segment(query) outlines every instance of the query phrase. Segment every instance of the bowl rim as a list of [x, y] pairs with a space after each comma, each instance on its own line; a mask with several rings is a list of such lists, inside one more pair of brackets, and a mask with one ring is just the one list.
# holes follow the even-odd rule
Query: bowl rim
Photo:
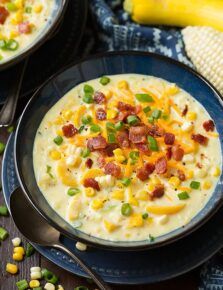
[[24, 48], [22, 52], [17, 54], [14, 57], [10, 58], [7, 62], [7, 60], [1, 64], [0, 65], [0, 72], [10, 67], [15, 65], [31, 54], [33, 53], [45, 43], [51, 35], [55, 31], [61, 20], [64, 15], [69, 0], [61, 0], [61, 4], [60, 7], [59, 12], [47, 30], [40, 36], [39, 40], [35, 42], [35, 38], [34, 41], [26, 48]]
[[[89, 56], [73, 62], [64, 67], [49, 78], [36, 90], [28, 102], [23, 111], [19, 119], [15, 134], [14, 152], [15, 166], [16, 172], [20, 186], [33, 207], [37, 210], [42, 217], [62, 234], [74, 240], [79, 241], [97, 248], [112, 250], [117, 251], [123, 250], [125, 251], [146, 250], [166, 245], [171, 243], [190, 234], [203, 225], [214, 215], [223, 204], [223, 198], [219, 198], [215, 206], [210, 209], [202, 218], [192, 225], [185, 231], [180, 232], [175, 234], [167, 239], [152, 243], [146, 243], [138, 245], [123, 246], [118, 244], [125, 241], [112, 241], [94, 237], [92, 238], [104, 241], [103, 243], [97, 243], [75, 235], [66, 230], [62, 228], [52, 219], [39, 208], [37, 204], [33, 201], [32, 194], [27, 190], [21, 174], [21, 168], [18, 162], [18, 149], [19, 145], [17, 141], [20, 130], [20, 126], [22, 122], [23, 117], [26, 113], [26, 112], [32, 104], [38, 97], [40, 91], [49, 83], [55, 78], [61, 74], [75, 66], [79, 65], [83, 62], [91, 60], [96, 60], [104, 57], [124, 55], [129, 56], [143, 56], [154, 57], [158, 59], [163, 60], [181, 67], [185, 69], [190, 72], [201, 80], [215, 93], [217, 98], [221, 101], [221, 105], [223, 109], [223, 98], [216, 88], [204, 77], [199, 73], [192, 68], [176, 60], [163, 55], [151, 52], [126, 50], [121, 51], [115, 51], [98, 53], [94, 55]], [[128, 241], [134, 243], [141, 242], [139, 241]], [[109, 243], [113, 243], [113, 245], [104, 243], [107, 242]]]

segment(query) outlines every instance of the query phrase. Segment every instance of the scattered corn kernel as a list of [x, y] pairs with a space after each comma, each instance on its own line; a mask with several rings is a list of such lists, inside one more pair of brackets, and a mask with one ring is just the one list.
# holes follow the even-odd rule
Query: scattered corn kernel
[[57, 125], [62, 125], [64, 122], [63, 118], [60, 116], [59, 116], [54, 120], [54, 124]]
[[63, 136], [63, 133], [61, 129], [58, 129], [56, 132], [57, 135], [62, 136]]
[[43, 7], [43, 5], [41, 4], [36, 4], [36, 6], [35, 4], [33, 8], [34, 12], [39, 13], [42, 11]]
[[107, 231], [109, 232], [113, 232], [117, 227], [118, 226], [106, 220], [104, 220], [104, 225]]
[[6, 271], [11, 274], [16, 274], [18, 272], [18, 268], [17, 265], [9, 263], [7, 263], [6, 267]]
[[12, 239], [12, 243], [14, 247], [18, 247], [21, 243], [21, 239], [19, 237], [15, 237], [17, 238]]
[[175, 85], [177, 84], [171, 84], [173, 85], [168, 85], [165, 89], [165, 93], [169, 96], [177, 94], [179, 92], [179, 88]]
[[135, 214], [137, 213], [133, 214], [134, 215], [130, 216], [129, 221], [129, 227], [139, 227], [143, 226], [143, 221], [142, 214]]
[[95, 196], [95, 190], [94, 189], [89, 187], [90, 188], [85, 188], [85, 193], [87, 197], [91, 197]]
[[111, 196], [113, 199], [120, 200], [124, 200], [124, 191], [122, 190], [113, 190], [115, 191], [111, 192]]
[[20, 253], [14, 253], [13, 256], [13, 260], [16, 261], [22, 261], [24, 256]]
[[203, 189], [210, 189], [212, 185], [212, 182], [210, 181], [205, 181], [203, 184]]
[[97, 210], [103, 207], [103, 201], [98, 199], [94, 199], [96, 200], [93, 200], [91, 205], [94, 210]]
[[129, 87], [128, 82], [124, 80], [119, 82], [118, 83], [118, 88], [121, 89], [126, 89], [126, 91]]
[[37, 280], [31, 280], [29, 283], [30, 288], [40, 287], [38, 286], [40, 286], [40, 282]]
[[191, 170], [187, 172], [186, 177], [188, 179], [189, 179], [193, 178], [194, 174], [195, 173]]
[[80, 242], [77, 242], [76, 244], [76, 248], [80, 251], [86, 251], [87, 249], [87, 245], [84, 244]]
[[23, 20], [23, 14], [21, 10], [17, 11], [19, 12], [16, 12], [15, 16], [11, 19], [11, 23], [14, 25], [16, 25], [22, 22]]
[[112, 96], [113, 94], [111, 90], [108, 90], [104, 92], [104, 94], [107, 100], [109, 100]]
[[218, 177], [220, 175], [221, 171], [219, 167], [218, 166], [216, 167], [212, 170], [212, 174], [214, 177]]
[[108, 109], [107, 112], [107, 119], [114, 119], [117, 115], [118, 112], [112, 109]]
[[150, 192], [154, 190], [155, 189], [155, 185], [154, 184], [150, 182], [148, 185], [148, 191]]
[[162, 225], [166, 224], [169, 220], [169, 216], [167, 215], [163, 215], [157, 218], [158, 223]]
[[14, 253], [19, 253], [23, 255], [25, 254], [25, 251], [23, 247], [15, 247], [14, 249]]
[[126, 159], [124, 155], [122, 150], [120, 148], [116, 148], [118, 149], [113, 150], [114, 156], [116, 161], [120, 163], [124, 162]]
[[195, 112], [188, 112], [186, 116], [188, 117], [186, 118], [190, 121], [193, 121], [197, 119], [197, 113]]
[[54, 150], [50, 152], [50, 156], [53, 160], [57, 160], [61, 159], [61, 153], [59, 152], [60, 151]]
[[15, 0], [14, 3], [15, 4], [17, 8], [23, 8], [24, 4], [24, 0]]
[[19, 34], [17, 31], [11, 31], [9, 35], [9, 38], [12, 39], [16, 38]]
[[173, 176], [169, 179], [168, 183], [169, 181], [169, 185], [170, 184], [175, 188], [177, 188], [181, 183], [180, 179], [178, 177], [174, 176]]
[[135, 206], [138, 206], [139, 204], [138, 200], [134, 197], [132, 196], [130, 196], [128, 200], [128, 203]]
[[157, 185], [161, 184], [161, 182], [159, 178], [155, 176], [150, 179], [153, 185]]
[[51, 283], [46, 283], [44, 287], [45, 290], [55, 290], [55, 285]]
[[64, 110], [62, 114], [63, 116], [66, 120], [70, 120], [73, 116], [73, 112], [70, 110]]
[[148, 192], [144, 190], [137, 192], [135, 196], [136, 196], [136, 198], [143, 201], [147, 201], [149, 196], [148, 197]]

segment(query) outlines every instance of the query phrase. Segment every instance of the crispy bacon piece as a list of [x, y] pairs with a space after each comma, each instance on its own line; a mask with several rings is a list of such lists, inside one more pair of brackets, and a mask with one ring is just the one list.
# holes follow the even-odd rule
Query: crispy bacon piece
[[99, 168], [103, 168], [105, 166], [106, 162], [105, 158], [103, 156], [99, 156], [97, 159], [97, 163], [99, 167]]
[[208, 120], [203, 123], [203, 127], [207, 132], [212, 131], [214, 131], [215, 126], [213, 121], [212, 120]]
[[178, 177], [181, 181], [185, 181], [186, 177], [184, 172], [181, 170], [177, 170]]
[[31, 31], [31, 27], [29, 22], [27, 21], [25, 22], [23, 22], [18, 25], [18, 29], [20, 34], [29, 34]]
[[172, 147], [168, 147], [166, 150], [166, 156], [168, 160], [170, 160], [172, 156]]
[[129, 138], [132, 143], [146, 143], [147, 139], [146, 137], [148, 133], [148, 127], [144, 125], [140, 126], [130, 127], [129, 132]]
[[178, 145], [176, 145], [172, 147], [172, 155], [173, 159], [175, 159], [177, 161], [181, 161], [184, 155], [184, 150]]
[[156, 159], [155, 167], [156, 173], [161, 174], [162, 174], [166, 173], [167, 169], [167, 161], [165, 157], [163, 157], [159, 158], [157, 161]]
[[94, 95], [94, 102], [98, 104], [101, 104], [105, 103], [106, 99], [105, 95], [101, 92], [95, 92]]
[[117, 149], [118, 148], [119, 148], [118, 144], [114, 144], [116, 143], [112, 144], [108, 144], [106, 148], [104, 149], [99, 150], [99, 151], [102, 155], [102, 156], [106, 157], [110, 157], [114, 156], [113, 150]]
[[116, 163], [110, 162], [106, 164], [104, 168], [105, 175], [106, 174], [107, 174], [111, 175], [115, 177], [119, 177], [121, 173], [121, 169], [120, 166], [115, 164]]
[[175, 140], [175, 135], [171, 133], [165, 133], [164, 136], [164, 141], [166, 145], [173, 145]]
[[65, 137], [70, 138], [77, 134], [78, 133], [78, 129], [73, 126], [75, 125], [71, 124], [67, 124], [69, 125], [64, 125], [62, 128], [63, 133]]
[[142, 110], [142, 106], [140, 105], [136, 105], [135, 108], [135, 114], [137, 114], [141, 112]]
[[163, 196], [164, 194], [164, 185], [159, 184], [161, 185], [156, 185], [155, 189], [150, 193], [149, 194], [153, 200], [154, 197], [155, 198], [159, 198]]
[[165, 133], [164, 129], [159, 127], [156, 125], [151, 125], [153, 126], [149, 127], [148, 132], [148, 134], [154, 137], [162, 137]]
[[84, 187], [90, 187], [98, 191], [100, 191], [100, 188], [98, 182], [93, 178], [87, 178], [85, 179], [84, 180]]
[[102, 108], [98, 108], [96, 111], [96, 116], [97, 120], [106, 120], [106, 115], [107, 115], [105, 110]]
[[91, 152], [92, 151], [96, 150], [105, 149], [107, 147], [107, 143], [105, 138], [102, 136], [100, 135], [89, 139], [87, 143], [87, 146]]
[[92, 167], [93, 163], [92, 159], [88, 158], [85, 163], [88, 169], [89, 168], [90, 169]]
[[208, 141], [208, 138], [200, 134], [192, 134], [191, 137], [191, 139], [198, 143], [202, 145], [207, 145]]
[[128, 130], [123, 130], [125, 131], [121, 131], [117, 132], [116, 137], [117, 141], [120, 146], [121, 147], [125, 148], [129, 148], [130, 147], [130, 143], [129, 138]]
[[149, 155], [150, 155], [151, 152], [150, 151], [147, 144], [141, 143], [136, 143], [138, 144], [134, 144], [136, 148], [144, 154]]
[[9, 13], [7, 9], [5, 7], [1, 6], [0, 7], [0, 24], [4, 24], [6, 20], [9, 15]]
[[150, 174], [155, 170], [155, 165], [151, 163], [145, 163], [144, 166], [138, 169], [137, 170], [136, 176], [142, 181], [144, 181], [148, 179]]
[[119, 103], [118, 101], [118, 104], [117, 108], [121, 111], [129, 111], [133, 114], [135, 114], [135, 107], [131, 105], [120, 101]]
[[185, 116], [187, 114], [188, 110], [188, 105], [185, 105], [185, 106], [182, 112], [182, 116]]
[[126, 121], [127, 117], [132, 114], [131, 113], [130, 111], [120, 111], [118, 114], [118, 116], [116, 118], [117, 121]]

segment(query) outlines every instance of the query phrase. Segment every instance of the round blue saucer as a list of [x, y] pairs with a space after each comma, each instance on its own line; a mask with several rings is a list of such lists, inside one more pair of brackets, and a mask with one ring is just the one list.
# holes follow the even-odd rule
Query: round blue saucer
[[[78, 252], [79, 256], [84, 260], [102, 276], [105, 281], [115, 284], [132, 284], [136, 285], [152, 283], [172, 278], [189, 271], [206, 261], [218, 251], [220, 250], [223, 244], [223, 228], [222, 224], [223, 218], [223, 209], [221, 209], [205, 224], [195, 232], [186, 237], [166, 246], [150, 250], [137, 252], [114, 252], [96, 249], [92, 248], [85, 252]], [[13, 150], [14, 140], [14, 133], [10, 137], [4, 154], [2, 172], [2, 183], [3, 191], [6, 203], [9, 207], [9, 200], [11, 192], [19, 185], [16, 175], [14, 164]], [[87, 277], [83, 270], [66, 255], [60, 251], [50, 248], [42, 247], [34, 245], [39, 253], [62, 268], [74, 274], [81, 276]], [[65, 237], [61, 237], [62, 242], [73, 251], [77, 251], [75, 248], [75, 241]]]

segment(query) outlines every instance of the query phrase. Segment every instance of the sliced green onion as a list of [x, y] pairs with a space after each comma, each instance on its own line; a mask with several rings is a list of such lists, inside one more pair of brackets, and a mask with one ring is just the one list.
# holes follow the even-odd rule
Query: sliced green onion
[[179, 200], [184, 200], [189, 198], [188, 192], [184, 191], [178, 194], [178, 196]]
[[7, 132], [10, 133], [12, 133], [14, 130], [14, 126], [11, 126], [7, 128]]
[[25, 8], [25, 12], [29, 14], [32, 12], [32, 7], [28, 6]]
[[0, 42], [0, 48], [4, 50], [5, 49], [6, 49], [7, 42], [5, 40], [1, 39]]
[[133, 125], [135, 125], [139, 123], [139, 118], [138, 120], [137, 116], [133, 115], [131, 115], [127, 117], [127, 123], [132, 126]]
[[116, 141], [116, 139], [115, 134], [111, 133], [109, 133], [108, 136], [108, 143], [115, 143]]
[[19, 45], [19, 44], [16, 40], [12, 39], [11, 39], [7, 41], [6, 45], [6, 49], [12, 51], [14, 51], [18, 49]]
[[169, 119], [169, 115], [165, 114], [162, 114], [162, 119], [167, 120]]
[[86, 102], [84, 103], [90, 104], [94, 102], [93, 98], [91, 94], [85, 94], [82, 100], [84, 101], [82, 102]]
[[26, 257], [28, 257], [32, 256], [35, 252], [35, 248], [29, 243], [27, 243], [27, 245], [25, 253]]
[[115, 125], [111, 122], [106, 122], [106, 129], [109, 131], [115, 131]]
[[100, 82], [102, 85], [106, 85], [110, 82], [110, 78], [109, 78], [105, 76], [103, 76], [102, 78], [101, 76]]
[[89, 94], [93, 94], [94, 92], [94, 91], [93, 87], [87, 84], [85, 84], [84, 87], [83, 91], [84, 89], [84, 93]]
[[132, 151], [129, 153], [129, 157], [134, 160], [137, 160], [139, 157], [139, 152], [137, 151]]
[[94, 124], [90, 127], [90, 131], [94, 133], [101, 132], [101, 127], [98, 125]]
[[85, 126], [83, 125], [79, 127], [78, 132], [81, 133], [85, 128]]
[[51, 166], [47, 165], [47, 169], [46, 172], [51, 178], [55, 178], [54, 177], [51, 172], [52, 168]]
[[161, 116], [162, 111], [158, 109], [155, 109], [152, 113], [152, 115], [151, 116], [155, 119], [159, 119]]
[[83, 116], [81, 120], [82, 122], [82, 123], [86, 125], [91, 123], [92, 121], [92, 117], [89, 115], [85, 116]]
[[29, 288], [29, 284], [28, 284], [27, 280], [23, 279], [25, 280], [21, 280], [17, 282], [16, 281], [16, 285], [19, 290], [25, 290]]
[[154, 124], [154, 118], [151, 116], [148, 117], [148, 122], [152, 124]]
[[140, 102], [153, 102], [154, 101], [152, 97], [148, 94], [144, 93], [140, 93], [142, 94], [137, 94], [135, 95], [136, 99]]
[[4, 241], [8, 236], [8, 233], [4, 228], [0, 227], [0, 240]]
[[11, 12], [17, 11], [18, 9], [16, 5], [13, 3], [11, 2], [6, 4], [7, 10], [9, 10]]
[[80, 189], [76, 188], [69, 188], [67, 192], [67, 193], [69, 196], [73, 196], [81, 192]]
[[3, 205], [1, 205], [0, 208], [0, 216], [8, 216], [9, 213], [7, 207]]
[[124, 123], [121, 121], [120, 121], [115, 124], [115, 128], [118, 132], [120, 130], [124, 127]]
[[126, 187], [130, 185], [131, 181], [131, 179], [129, 178], [123, 178], [122, 180], [121, 178], [121, 182], [125, 187], [126, 185]]
[[144, 220], [148, 218], [148, 213], [144, 213], [143, 215], [142, 213], [142, 217]]
[[155, 237], [150, 234], [149, 233], [149, 238], [150, 242], [154, 242], [155, 241]]
[[58, 136], [53, 139], [55, 140], [53, 140], [55, 144], [59, 146], [60, 145], [63, 143], [63, 138], [62, 137], [58, 135]]
[[48, 270], [46, 269], [42, 269], [42, 271], [41, 271], [43, 276], [46, 281], [50, 283], [55, 284], [58, 282], [58, 277]]
[[84, 148], [82, 152], [82, 157], [85, 158], [89, 156], [90, 155], [90, 151], [89, 148]]
[[190, 184], [190, 188], [195, 189], [199, 189], [200, 187], [200, 182], [194, 181], [193, 180]]
[[149, 149], [152, 151], [158, 151], [159, 150], [158, 145], [156, 139], [151, 136], [148, 136], [147, 138], [149, 145]]
[[130, 216], [132, 212], [132, 208], [130, 204], [128, 203], [123, 203], [121, 209], [121, 211], [122, 215], [126, 216]]
[[151, 112], [151, 110], [150, 106], [148, 106], [144, 108], [143, 111], [144, 113], [148, 113], [150, 110]]
[[5, 144], [1, 142], [0, 143], [0, 154], [2, 154], [4, 152], [5, 148]]

